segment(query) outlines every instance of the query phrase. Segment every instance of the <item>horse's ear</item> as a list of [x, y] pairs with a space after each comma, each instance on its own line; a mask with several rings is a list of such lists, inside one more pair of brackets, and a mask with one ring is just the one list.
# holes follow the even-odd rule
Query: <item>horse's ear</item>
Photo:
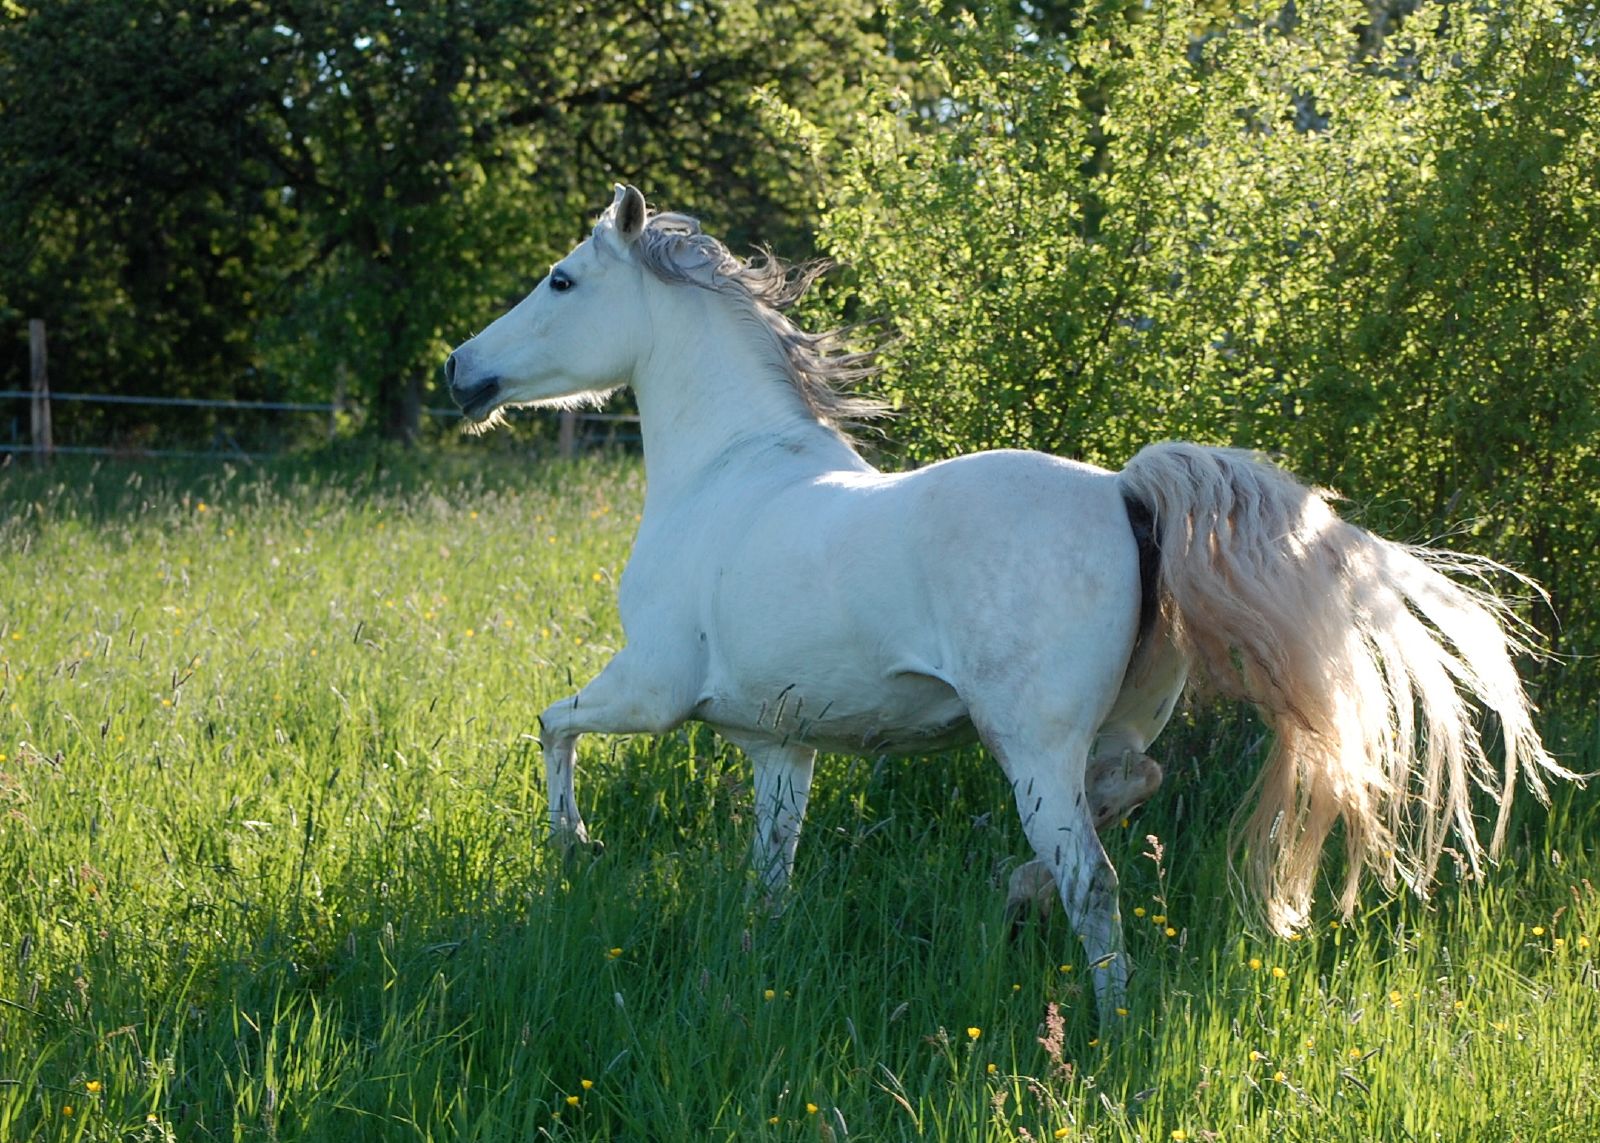
[[630, 245], [637, 240], [644, 228], [647, 214], [645, 199], [641, 192], [631, 185], [617, 184], [612, 208], [613, 222], [616, 235], [624, 245]]

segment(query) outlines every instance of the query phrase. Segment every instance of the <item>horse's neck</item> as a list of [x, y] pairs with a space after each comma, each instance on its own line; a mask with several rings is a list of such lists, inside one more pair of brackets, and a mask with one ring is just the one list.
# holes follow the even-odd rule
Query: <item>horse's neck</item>
[[781, 372], [781, 364], [762, 333], [720, 304], [702, 304], [693, 315], [673, 314], [666, 323], [657, 318], [657, 346], [633, 383], [640, 413], [647, 482], [647, 507], [669, 503], [703, 481], [713, 470], [737, 478], [741, 466], [756, 466], [768, 477], [777, 467], [800, 478], [815, 472], [868, 469], [868, 465], [845, 439], [817, 419]]

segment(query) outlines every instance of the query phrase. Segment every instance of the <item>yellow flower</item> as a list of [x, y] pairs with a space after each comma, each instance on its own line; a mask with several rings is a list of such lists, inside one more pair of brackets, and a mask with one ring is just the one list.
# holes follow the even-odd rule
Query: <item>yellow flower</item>
[[64, 1105], [61, 1109], [61, 1114], [66, 1117], [71, 1117], [74, 1113], [74, 1109], [72, 1105]]
[[1151, 918], [1153, 924], [1160, 926], [1165, 924], [1167, 920], [1166, 915], [1157, 914]]
[[809, 1102], [805, 1105], [807, 1114], [815, 1115], [819, 1111], [819, 1107], [815, 1103]]
[[566, 1105], [575, 1107], [580, 1104], [580, 1097], [576, 1095], [570, 1095], [566, 1097]]
[[203, 513], [207, 511], [209, 506], [204, 502], [199, 502], [196, 508], [197, 512]]
[[1063, 974], [1074, 972], [1074, 966], [1070, 964], [1060, 964], [1058, 971]]
[[1252, 1049], [1249, 1054], [1249, 1059], [1253, 1062], [1258, 1062], [1266, 1059], [1267, 1057], [1262, 1053], [1257, 1050]]
[[103, 1087], [101, 1081], [96, 1080], [86, 1081], [85, 1087], [88, 1094], [97, 1094], [101, 1092]]
[[589, 1090], [593, 1088], [595, 1082], [590, 1079], [585, 1078], [580, 1080], [580, 1087], [584, 1090]]
[[1064, 1139], [1068, 1137], [1070, 1133], [1070, 1127], [1064, 1126], [1057, 1129], [1054, 1133], [1054, 1138], [1059, 1139]]
[[1358, 1060], [1362, 1058], [1363, 1054], [1362, 1050], [1358, 1047], [1353, 1047], [1348, 1050], [1348, 1057], [1353, 1060]]
[[975, 1041], [979, 1039], [981, 1035], [981, 1028], [974, 1026], [966, 1028], [967, 1035], [970, 1040]]
[[1287, 975], [1286, 971], [1280, 966], [1274, 966], [1271, 971], [1272, 976], [1277, 979], [1284, 979]]
[[1531, 931], [1535, 937], [1540, 937], [1544, 935], [1546, 931], [1544, 926], [1534, 926]]
[[1580, 950], [1587, 950], [1590, 946], [1590, 941], [1588, 937], [1580, 935], [1577, 939], [1576, 944]]
[[620, 957], [623, 953], [623, 949], [620, 947], [614, 947], [609, 949], [607, 953], [608, 959], [615, 959]]
[[1282, 1070], [1277, 1070], [1272, 1077], [1274, 1082], [1281, 1083], [1286, 1082], [1286, 1075]]
[[775, 1115], [768, 1118], [768, 1124], [775, 1126], [780, 1123], [780, 1118]]
[[1404, 998], [1402, 993], [1397, 990], [1391, 990], [1388, 997], [1391, 1004], [1397, 1006], [1401, 1004]]
[[986, 1074], [993, 1075], [997, 1073], [997, 1065], [991, 1062], [986, 1065]]
[[776, 999], [776, 990], [769, 988], [764, 991], [763, 996], [766, 1001], [770, 1002]]
[[1180, 1143], [1188, 1139], [1187, 1132], [1183, 1129], [1179, 1128], [1172, 1131], [1170, 1135], [1171, 1139]]
[[1174, 928], [1169, 926], [1164, 931], [1164, 935], [1169, 938], [1175, 937], [1178, 931]]
[[1088, 1045], [1090, 1047], [1097, 1047], [1100, 1043], [1100, 1039], [1097, 1037], [1089, 1040]]
[[1126, 1017], [1129, 1013], [1129, 1009], [1120, 1007], [1115, 1010], [1117, 1015], [1120, 1017]]
[[1134, 907], [1133, 913], [1136, 918], [1143, 918], [1146, 914], [1146, 910], [1142, 907]]
[[1261, 968], [1263, 963], [1260, 958], [1253, 957], [1248, 960], [1248, 967], [1253, 971], [1259, 971]]

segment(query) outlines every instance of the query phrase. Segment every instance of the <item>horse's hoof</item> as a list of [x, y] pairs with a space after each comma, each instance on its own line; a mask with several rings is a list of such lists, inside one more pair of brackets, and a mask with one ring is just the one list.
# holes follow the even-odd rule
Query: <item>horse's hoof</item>
[[1048, 918], [1057, 896], [1055, 879], [1047, 865], [1038, 859], [1024, 863], [1013, 871], [1008, 881], [1006, 906], [1004, 916], [1013, 940], [1018, 937], [1029, 918], [1036, 916], [1041, 922]]
[[603, 855], [605, 846], [601, 842], [590, 839], [586, 833], [552, 833], [550, 840], [551, 845], [566, 867], [570, 868], [586, 860], [591, 861], [598, 859]]
[[1119, 822], [1135, 808], [1151, 797], [1159, 788], [1164, 775], [1161, 766], [1146, 755], [1130, 752], [1115, 758], [1097, 758], [1091, 760], [1085, 776], [1096, 830], [1100, 832]]

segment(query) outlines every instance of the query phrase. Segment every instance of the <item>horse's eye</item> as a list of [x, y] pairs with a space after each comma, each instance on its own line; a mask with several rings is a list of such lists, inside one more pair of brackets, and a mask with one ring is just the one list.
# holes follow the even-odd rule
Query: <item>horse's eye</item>
[[550, 276], [550, 288], [556, 292], [565, 292], [571, 289], [575, 284], [573, 280], [560, 270], [554, 270]]

